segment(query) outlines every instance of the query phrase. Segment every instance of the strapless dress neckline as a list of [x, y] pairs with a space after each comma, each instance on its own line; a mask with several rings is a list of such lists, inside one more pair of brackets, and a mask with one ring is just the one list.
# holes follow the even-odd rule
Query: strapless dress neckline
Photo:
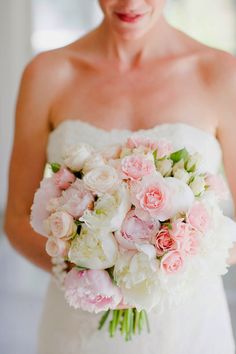
[[216, 136], [212, 134], [201, 128], [195, 126], [191, 124], [182, 122], [162, 123], [158, 123], [153, 126], [154, 127], [148, 128], [143, 128], [135, 130], [133, 130], [125, 128], [113, 128], [109, 130], [100, 127], [96, 125], [86, 121], [79, 119], [65, 119], [60, 122], [57, 125], [50, 133], [50, 135], [52, 135], [57, 132], [57, 131], [62, 129], [67, 125], [72, 123], [86, 127], [89, 129], [95, 130], [100, 132], [104, 134], [111, 134], [116, 133], [121, 134], [123, 133], [128, 135], [135, 134], [139, 134], [143, 132], [147, 133], [153, 131], [160, 129], [171, 127], [180, 126], [185, 127], [191, 130], [202, 134], [216, 142], [217, 145], [221, 148], [220, 142], [219, 141]]

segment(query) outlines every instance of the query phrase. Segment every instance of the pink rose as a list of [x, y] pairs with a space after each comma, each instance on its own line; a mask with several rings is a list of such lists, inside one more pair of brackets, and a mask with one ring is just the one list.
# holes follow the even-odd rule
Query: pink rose
[[151, 138], [135, 135], [133, 135], [127, 139], [126, 146], [127, 148], [132, 149], [138, 148], [141, 147], [146, 148], [145, 151], [155, 150], [157, 147], [158, 146], [156, 141], [149, 139]]
[[117, 286], [113, 285], [109, 275], [105, 270], [86, 270], [80, 271], [74, 268], [69, 272], [67, 274], [65, 280], [65, 297], [70, 306], [74, 307], [75, 309], [80, 308], [83, 310], [97, 313], [101, 311], [105, 311], [111, 308], [115, 308], [120, 303], [122, 299], [122, 295], [120, 290]]
[[67, 168], [62, 167], [59, 171], [54, 174], [53, 177], [55, 179], [55, 183], [58, 188], [62, 189], [66, 189], [74, 182], [76, 178], [74, 174], [70, 172]]
[[93, 204], [94, 198], [91, 192], [87, 189], [82, 180], [78, 179], [76, 179], [76, 180], [69, 188], [62, 192], [62, 197], [60, 198], [60, 202], [61, 206], [59, 209], [67, 212], [75, 218], [77, 219], [82, 216], [84, 212], [87, 208], [91, 208], [92, 204]]
[[46, 252], [47, 252], [49, 256], [54, 257], [63, 256], [63, 257], [67, 255], [67, 252], [69, 248], [69, 243], [61, 239], [55, 238], [57, 237], [50, 236], [47, 241], [46, 244]]
[[173, 147], [171, 143], [168, 140], [162, 139], [158, 141], [157, 142], [157, 156], [159, 159], [164, 157], [165, 156], [170, 155], [173, 151]]
[[53, 236], [60, 238], [68, 239], [72, 237], [75, 234], [77, 227], [72, 216], [66, 212], [62, 211], [58, 211], [50, 215], [48, 219], [48, 224], [49, 228], [51, 231]]
[[162, 258], [161, 263], [161, 269], [165, 272], [170, 274], [173, 273], [179, 272], [184, 266], [184, 259], [182, 253], [176, 250], [174, 250], [169, 252]]
[[118, 242], [125, 248], [130, 249], [136, 249], [135, 243], [149, 243], [156, 234], [159, 229], [159, 222], [150, 217], [145, 221], [141, 219], [135, 214], [135, 210], [130, 210], [127, 214], [121, 226], [121, 230], [116, 232], [115, 236]]
[[205, 232], [207, 232], [210, 226], [210, 216], [205, 206], [200, 202], [195, 202], [190, 209], [187, 214], [187, 220], [192, 227], [204, 233]]
[[168, 189], [164, 182], [164, 180], [161, 176], [155, 175], [150, 176], [145, 176], [142, 181], [135, 183], [131, 185], [131, 202], [135, 205], [137, 209], [141, 209], [147, 212], [152, 216], [158, 218], [162, 221], [168, 218], [164, 215], [167, 208], [168, 210], [170, 199], [170, 194]]
[[149, 160], [144, 156], [140, 155], [131, 155], [124, 157], [121, 161], [121, 165], [122, 177], [125, 179], [130, 178], [128, 179], [134, 180], [138, 180], [142, 178], [143, 176], [148, 175], [154, 172], [155, 171], [155, 167], [153, 161]]
[[157, 256], [161, 256], [167, 252], [168, 251], [175, 250], [177, 247], [177, 243], [175, 239], [171, 236], [170, 231], [167, 226], [163, 226], [159, 232], [157, 233], [155, 243], [157, 254]]
[[48, 235], [45, 229], [44, 222], [44, 220], [48, 218], [50, 214], [49, 210], [47, 208], [48, 202], [52, 199], [60, 196], [61, 195], [61, 191], [55, 183], [54, 179], [52, 177], [50, 178], [45, 178], [40, 182], [40, 186], [38, 190], [36, 192], [34, 196], [33, 204], [31, 207], [30, 223], [33, 229], [38, 233], [42, 235], [47, 237]]
[[221, 175], [216, 175], [208, 173], [206, 177], [205, 178], [205, 182], [208, 188], [208, 190], [210, 190], [216, 193], [217, 196], [221, 199], [227, 199], [229, 196], [229, 191], [227, 187], [227, 185], [224, 179]]

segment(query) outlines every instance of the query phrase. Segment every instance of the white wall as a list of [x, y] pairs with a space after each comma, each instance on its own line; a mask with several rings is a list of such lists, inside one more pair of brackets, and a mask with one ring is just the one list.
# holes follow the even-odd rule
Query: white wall
[[22, 70], [25, 64], [29, 59], [31, 55], [29, 38], [30, 28], [30, 0], [9, 0], [5, 1], [0, 1], [0, 71], [0, 212], [1, 212], [5, 204], [7, 184], [7, 169], [11, 148], [14, 120], [15, 99], [17, 93], [18, 85]]

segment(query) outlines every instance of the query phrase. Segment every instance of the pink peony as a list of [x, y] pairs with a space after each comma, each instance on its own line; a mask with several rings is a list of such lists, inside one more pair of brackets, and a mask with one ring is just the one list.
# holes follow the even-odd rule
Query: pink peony
[[146, 148], [146, 151], [155, 150], [157, 147], [158, 146], [156, 141], [149, 139], [151, 138], [135, 135], [133, 135], [127, 139], [126, 146], [127, 148], [132, 149], [142, 147]]
[[176, 240], [177, 244], [177, 249], [181, 250], [182, 251], [187, 255], [196, 255], [199, 248], [200, 237], [199, 232], [194, 229], [193, 228], [190, 224], [186, 223], [181, 220], [176, 221], [172, 223], [172, 228], [170, 231], [171, 236]]
[[62, 196], [60, 199], [60, 203], [61, 205], [59, 209], [67, 212], [75, 218], [77, 219], [83, 215], [84, 211], [92, 206], [94, 199], [94, 198], [91, 192], [87, 189], [82, 180], [78, 179], [76, 179], [76, 180], [69, 188], [62, 192]]
[[46, 252], [47, 252], [49, 256], [54, 257], [62, 256], [63, 257], [67, 255], [67, 252], [69, 248], [69, 244], [65, 241], [61, 239], [55, 238], [57, 237], [50, 236], [47, 241], [46, 246]]
[[74, 182], [76, 178], [74, 174], [70, 172], [67, 168], [62, 167], [59, 171], [54, 174], [53, 177], [55, 179], [55, 183], [58, 188], [62, 189], [66, 189]]
[[168, 251], [174, 250], [177, 249], [177, 243], [175, 239], [171, 236], [170, 231], [167, 226], [163, 226], [159, 232], [157, 233], [155, 243], [157, 254], [157, 256], [161, 256], [167, 252]]
[[131, 156], [127, 156], [122, 159], [121, 164], [122, 177], [125, 179], [129, 178], [129, 179], [133, 180], [137, 180], [141, 179], [144, 175], [149, 175], [155, 171], [155, 167], [153, 161], [147, 159], [145, 156], [141, 155], [129, 155]]
[[221, 175], [216, 175], [208, 173], [206, 177], [205, 178], [205, 182], [208, 188], [208, 190], [210, 190], [216, 193], [217, 196], [221, 199], [227, 199], [229, 196], [229, 191], [227, 187], [227, 185], [224, 179]]
[[75, 309], [80, 308], [83, 310], [97, 313], [101, 311], [105, 311], [111, 308], [115, 308], [120, 303], [122, 299], [122, 295], [120, 290], [117, 286], [113, 285], [109, 275], [105, 270], [86, 270], [80, 271], [74, 268], [66, 275], [65, 282], [65, 295], [66, 299], [70, 306], [74, 307]]
[[183, 219], [179, 219], [175, 221], [171, 224], [171, 231], [170, 229], [171, 236], [178, 240], [188, 237], [192, 229], [191, 225], [185, 222], [183, 222]]
[[158, 141], [157, 142], [157, 156], [159, 159], [164, 157], [165, 156], [170, 155], [173, 151], [173, 147], [171, 143], [168, 140], [162, 139]]
[[30, 223], [33, 229], [38, 233], [42, 235], [47, 237], [48, 235], [45, 228], [44, 224], [44, 220], [48, 218], [50, 214], [50, 213], [47, 209], [47, 205], [50, 200], [54, 198], [58, 197], [61, 195], [61, 191], [55, 183], [55, 181], [52, 176], [51, 178], [45, 178], [40, 182], [40, 186], [38, 190], [36, 192], [34, 196], [33, 204], [31, 207]]
[[202, 232], [207, 232], [210, 226], [210, 216], [205, 206], [200, 202], [195, 202], [190, 209], [187, 214], [187, 220], [189, 223], [193, 228]]
[[184, 266], [184, 259], [183, 254], [176, 250], [174, 250], [169, 252], [162, 258], [161, 263], [161, 269], [165, 272], [170, 274], [173, 273], [179, 272]]
[[118, 242], [125, 248], [130, 249], [136, 249], [135, 243], [149, 243], [156, 234], [159, 229], [159, 222], [150, 217], [145, 221], [141, 219], [135, 214], [135, 210], [130, 210], [127, 214], [121, 226], [121, 230], [116, 232], [115, 235]]

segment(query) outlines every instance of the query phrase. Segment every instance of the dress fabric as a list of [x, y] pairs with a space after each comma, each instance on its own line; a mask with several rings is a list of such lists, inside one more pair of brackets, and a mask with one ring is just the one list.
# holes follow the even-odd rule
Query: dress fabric
[[[235, 354], [235, 345], [233, 337], [230, 315], [223, 285], [222, 277], [206, 280], [196, 293], [187, 301], [171, 311], [167, 309], [161, 314], [152, 311], [149, 315], [151, 332], [147, 334], [145, 327], [141, 335], [135, 335], [131, 341], [127, 342], [117, 333], [114, 338], [110, 338], [106, 326], [100, 331], [96, 330], [102, 313], [94, 314], [79, 310], [75, 310], [67, 304], [61, 291], [51, 278], [48, 287], [38, 333], [38, 354], [143, 354]], [[218, 140], [212, 135], [194, 126], [183, 123], [159, 124], [150, 129], [140, 129], [134, 133], [156, 139], [165, 138], [170, 140], [176, 149], [186, 147], [190, 152], [199, 151], [203, 156], [203, 165], [211, 173], [223, 172], [222, 157], [222, 151]], [[127, 129], [114, 129], [107, 131], [80, 120], [69, 119], [62, 122], [50, 133], [47, 148], [47, 155], [50, 162], [62, 162], [62, 155], [66, 146], [78, 142], [84, 142], [100, 148], [109, 145], [124, 142], [133, 132]], [[233, 214], [233, 204], [231, 200], [222, 206], [228, 215]]]

